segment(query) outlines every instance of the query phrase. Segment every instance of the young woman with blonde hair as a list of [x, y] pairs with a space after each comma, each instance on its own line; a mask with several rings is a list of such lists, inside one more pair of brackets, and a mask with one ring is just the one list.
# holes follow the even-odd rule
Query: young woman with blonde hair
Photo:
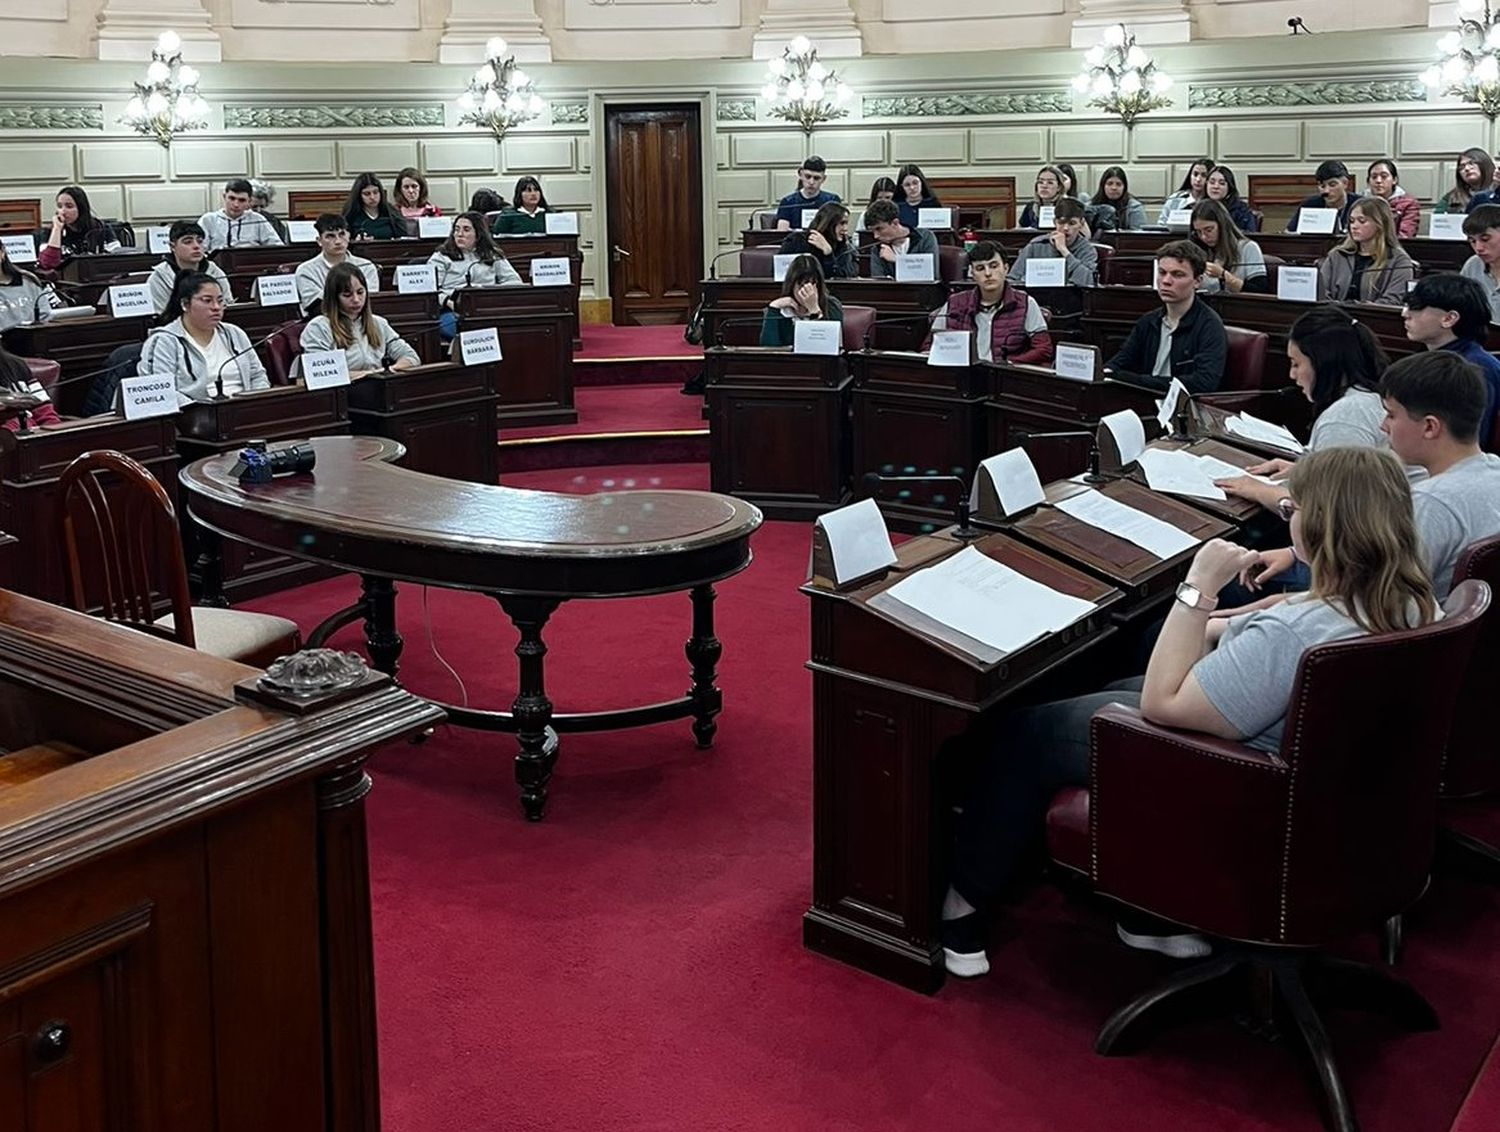
[[1318, 266], [1319, 299], [1336, 302], [1355, 301], [1400, 306], [1404, 304], [1409, 283], [1416, 278], [1416, 264], [1400, 245], [1393, 213], [1385, 198], [1364, 195], [1349, 210], [1348, 234], [1344, 241], [1323, 257]]

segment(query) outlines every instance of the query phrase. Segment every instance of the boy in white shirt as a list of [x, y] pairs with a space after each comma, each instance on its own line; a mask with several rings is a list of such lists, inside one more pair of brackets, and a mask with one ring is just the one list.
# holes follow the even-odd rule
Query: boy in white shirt
[[375, 264], [368, 260], [348, 253], [350, 236], [347, 223], [343, 216], [332, 213], [323, 213], [314, 223], [321, 254], [299, 265], [295, 273], [300, 308], [305, 313], [317, 313], [329, 271], [340, 263], [348, 263], [360, 270], [369, 292], [379, 291], [379, 273]]
[[263, 216], [251, 208], [252, 187], [248, 179], [238, 178], [226, 182], [223, 197], [223, 206], [218, 210], [204, 214], [198, 222], [206, 234], [206, 251], [213, 252], [225, 247], [244, 246], [281, 246], [283, 242], [273, 225]]

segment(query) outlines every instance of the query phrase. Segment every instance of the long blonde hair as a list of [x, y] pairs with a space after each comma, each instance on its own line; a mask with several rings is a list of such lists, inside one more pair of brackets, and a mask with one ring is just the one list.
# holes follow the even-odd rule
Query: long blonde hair
[[[332, 337], [338, 348], [347, 350], [361, 335], [376, 349], [382, 344], [380, 330], [375, 322], [369, 299], [368, 285], [360, 269], [354, 265], [346, 262], [334, 266], [326, 277], [320, 312], [328, 319]], [[349, 293], [355, 283], [367, 293], [365, 303], [356, 321], [343, 313], [339, 298], [342, 294]]]
[[1306, 454], [1295, 464], [1285, 485], [1299, 508], [1302, 536], [1311, 573], [1310, 595], [1335, 603], [1369, 633], [1389, 632], [1412, 627], [1413, 609], [1421, 626], [1435, 617], [1436, 602], [1415, 529], [1410, 488], [1404, 471], [1394, 455], [1378, 449], [1337, 447]]
[[[1381, 269], [1394, 254], [1402, 250], [1393, 213], [1387, 201], [1383, 198], [1370, 194], [1361, 197], [1354, 202], [1349, 211], [1360, 210], [1366, 219], [1375, 224], [1376, 233], [1371, 242], [1372, 268]], [[1338, 246], [1338, 250], [1358, 255], [1358, 245], [1351, 234]]]

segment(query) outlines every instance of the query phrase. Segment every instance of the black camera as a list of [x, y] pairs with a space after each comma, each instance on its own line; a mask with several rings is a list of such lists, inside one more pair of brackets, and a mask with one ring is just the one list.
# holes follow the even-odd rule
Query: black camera
[[240, 452], [238, 460], [230, 472], [242, 483], [268, 483], [276, 476], [308, 473], [314, 470], [316, 460], [316, 452], [311, 446], [295, 445], [270, 451], [266, 441], [253, 440]]

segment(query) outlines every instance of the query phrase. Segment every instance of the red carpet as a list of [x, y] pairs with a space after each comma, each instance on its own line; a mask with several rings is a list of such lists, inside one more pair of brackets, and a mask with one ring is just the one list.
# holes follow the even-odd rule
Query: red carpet
[[585, 324], [581, 326], [582, 347], [575, 351], [575, 360], [592, 360], [610, 358], [680, 358], [685, 357], [702, 358], [701, 348], [689, 345], [683, 338], [684, 326], [680, 325], [624, 327], [598, 324]]
[[575, 390], [575, 403], [579, 418], [575, 424], [512, 429], [501, 428], [500, 440], [563, 435], [693, 429], [706, 430], [707, 422], [702, 419], [702, 398], [682, 395], [676, 384], [640, 384], [580, 387]]
[[[597, 736], [564, 736], [547, 821], [525, 824], [515, 797], [511, 738], [443, 728], [425, 745], [386, 749], [376, 758], [369, 808], [386, 1132], [529, 1130], [718, 1130], [1083, 1132], [1318, 1132], [1313, 1094], [1287, 1049], [1266, 1045], [1222, 1021], [1178, 1029], [1139, 1056], [1104, 1060], [1090, 1051], [1097, 1028], [1109, 1012], [1172, 966], [1118, 946], [1108, 919], [1040, 884], [1011, 917], [1014, 935], [993, 953], [994, 973], [927, 999], [802, 950], [799, 919], [810, 898], [810, 693], [806, 599], [796, 592], [807, 570], [808, 526], [772, 522], [756, 536], [754, 565], [718, 589], [726, 704], [715, 749], [696, 752], [685, 723]], [[1445, 876], [1412, 917], [1404, 971], [1437, 1006], [1443, 1029], [1411, 1037], [1357, 1014], [1331, 1014], [1329, 1027], [1365, 1132], [1446, 1132], [1495, 1036], [1500, 1010], [1500, 890]], [[561, 710], [588, 710], [680, 694], [686, 687], [687, 597], [564, 606], [549, 627], [548, 689]], [[430, 591], [435, 640], [480, 704], [506, 704], [513, 691], [513, 634], [492, 602], [476, 595]], [[414, 690], [453, 699], [459, 692], [428, 649], [420, 587], [399, 586], [404, 678]], [[703, 468], [683, 465], [534, 474], [526, 482], [577, 491], [641, 485], [705, 486]], [[338, 578], [254, 604], [309, 626], [356, 591], [352, 581]], [[352, 629], [337, 643], [357, 647]]]

